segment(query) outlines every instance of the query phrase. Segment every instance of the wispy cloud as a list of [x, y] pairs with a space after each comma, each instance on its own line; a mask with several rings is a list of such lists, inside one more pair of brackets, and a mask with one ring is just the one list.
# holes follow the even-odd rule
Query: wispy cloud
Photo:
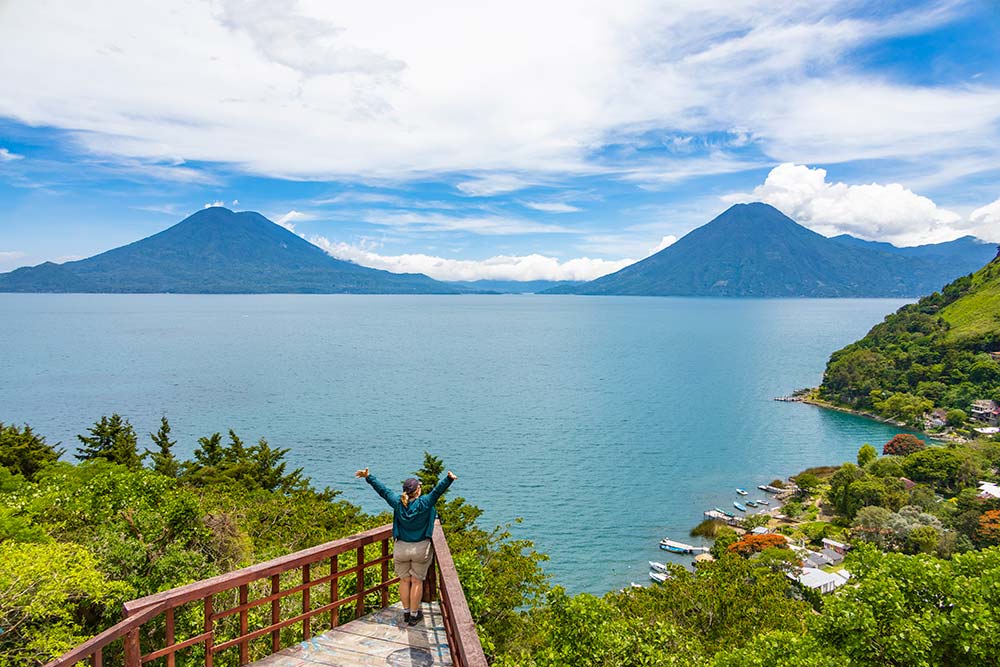
[[20, 160], [25, 157], [22, 155], [10, 152], [7, 148], [0, 148], [0, 162]]
[[503, 235], [571, 233], [572, 229], [557, 225], [541, 223], [529, 220], [492, 215], [473, 216], [446, 215], [442, 213], [402, 211], [366, 211], [362, 217], [366, 223], [413, 232], [464, 232], [472, 234], [492, 236]]
[[522, 201], [521, 204], [526, 207], [548, 213], [567, 213], [578, 212], [582, 210], [581, 208], [562, 202], [526, 201]]
[[295, 232], [295, 226], [297, 222], [307, 221], [316, 219], [316, 215], [312, 213], [299, 211], [292, 209], [285, 213], [274, 218], [275, 222], [280, 225], [291, 231]]

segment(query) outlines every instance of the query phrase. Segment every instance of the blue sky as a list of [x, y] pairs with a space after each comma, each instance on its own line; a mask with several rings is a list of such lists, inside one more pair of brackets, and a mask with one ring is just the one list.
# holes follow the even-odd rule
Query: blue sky
[[55, 2], [15, 0], [0, 5], [0, 174], [0, 269], [84, 257], [155, 233], [208, 204], [261, 212], [342, 258], [390, 270], [424, 272], [441, 279], [589, 279], [613, 270], [667, 245], [737, 201], [766, 200], [812, 229], [910, 245], [971, 235], [1000, 242], [1000, 5], [993, 1], [776, 3], [768, 1], [417, 3], [331, 3], [318, 0], [221, 0], [205, 3]]

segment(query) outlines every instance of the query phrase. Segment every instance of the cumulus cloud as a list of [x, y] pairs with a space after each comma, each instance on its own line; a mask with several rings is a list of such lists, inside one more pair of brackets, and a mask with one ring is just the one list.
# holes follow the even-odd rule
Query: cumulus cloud
[[295, 223], [298, 222], [311, 220], [315, 219], [315, 215], [310, 213], [302, 212], [293, 209], [279, 216], [274, 219], [273, 221], [291, 231], [295, 232]]
[[23, 159], [24, 156], [22, 155], [10, 152], [7, 148], [0, 148], [0, 162], [12, 161], [17, 160]]
[[225, 202], [221, 200], [217, 200], [212, 202], [206, 203], [204, 204], [203, 208], [206, 209], [214, 207], [225, 207]]
[[323, 236], [315, 236], [308, 239], [334, 257], [369, 267], [386, 270], [396, 273], [422, 273], [436, 279], [449, 281], [498, 280], [528, 281], [532, 280], [575, 281], [591, 280], [618, 270], [634, 262], [634, 259], [609, 260], [583, 257], [563, 261], [539, 254], [532, 254], [524, 256], [509, 256], [501, 255], [482, 260], [449, 259], [425, 254], [382, 255], [376, 252], [372, 244], [364, 242], [357, 245], [340, 242], [333, 242]]
[[885, 241], [904, 246], [946, 241], [961, 235], [962, 217], [953, 211], [940, 207], [931, 199], [917, 194], [897, 183], [852, 185], [841, 182], [829, 182], [825, 169], [786, 163], [773, 168], [763, 184], [756, 187], [751, 193], [729, 195], [723, 198], [728, 202], [747, 201], [761, 201], [771, 204], [796, 221], [826, 236], [847, 233], [863, 239]]
[[970, 232], [976, 236], [985, 240], [1000, 243], [1000, 197], [998, 199], [989, 204], [974, 210], [969, 217], [970, 227]]

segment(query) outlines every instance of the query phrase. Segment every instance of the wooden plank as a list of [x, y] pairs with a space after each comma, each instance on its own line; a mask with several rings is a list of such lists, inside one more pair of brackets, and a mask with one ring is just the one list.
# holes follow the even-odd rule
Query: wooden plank
[[[242, 637], [246, 635], [248, 631], [248, 610], [245, 608], [248, 601], [248, 584], [242, 584], [239, 589], [239, 603], [241, 608], [239, 621], [240, 625], [240, 636]], [[249, 661], [249, 640], [244, 640], [239, 645], [239, 663], [241, 666], [246, 665]]]
[[[339, 570], [339, 556], [332, 556], [330, 559], [330, 575], [331, 579], [330, 594], [330, 598], [331, 604], [339, 599], [339, 577], [334, 576]], [[337, 627], [339, 623], [339, 605], [331, 609], [330, 620], [330, 624], [331, 628]]]
[[147, 607], [170, 600], [175, 606], [227, 590], [297, 568], [307, 563], [312, 563], [350, 551], [356, 547], [374, 543], [391, 537], [391, 525], [387, 524], [358, 534], [323, 544], [184, 586], [150, 595], [125, 603], [126, 613], [130, 614]]
[[213, 628], [213, 596], [210, 594], [203, 599], [204, 633], [208, 635], [205, 641], [205, 654], [204, 661], [205, 667], [213, 667], [213, 652], [212, 650], [214, 637]]
[[[336, 603], [332, 603], [316, 608], [305, 614], [301, 614], [269, 626], [249, 632], [245, 637], [249, 641], [265, 635], [269, 632], [280, 632], [280, 629], [298, 623], [315, 615], [319, 615], [328, 611], [336, 605]], [[213, 647], [213, 652], [218, 652], [232, 647], [236, 645], [244, 639], [242, 636], [219, 644]]]
[[150, 662], [162, 657], [167, 657], [169, 659], [178, 651], [198, 643], [203, 642], [209, 638], [210, 633], [201, 633], [181, 642], [174, 643], [162, 649], [150, 653], [142, 657], [142, 664]]
[[311, 618], [308, 614], [310, 610], [310, 566], [307, 564], [302, 567], [302, 583], [305, 587], [302, 593], [302, 613], [306, 615], [303, 621], [303, 641], [308, 640], [311, 636]]
[[364, 596], [363, 592], [364, 588], [364, 544], [357, 547], [356, 557], [357, 561], [356, 569], [358, 570], [356, 581], [356, 594], [358, 598], [355, 609], [355, 619], [360, 618], [364, 613]]
[[[175, 628], [174, 607], [169, 607], [165, 613], [165, 636], [167, 649], [174, 646], [175, 642]], [[170, 651], [167, 655], [166, 667], [175, 667], [175, 651]]]
[[435, 522], [432, 539], [440, 575], [442, 606], [446, 607], [455, 644], [450, 644], [455, 662], [462, 667], [487, 667], [487, 662], [453, 561], [447, 541], [439, 522]]
[[[276, 574], [271, 577], [271, 594], [272, 598], [271, 607], [271, 625], [275, 627], [280, 620], [280, 600], [277, 595], [280, 591], [280, 575]], [[273, 630], [271, 640], [273, 654], [280, 650], [280, 627]]]
[[[389, 579], [388, 573], [389, 569], [388, 563], [389, 555], [389, 540], [383, 540], [381, 544], [382, 549], [381, 566], [381, 581], [384, 585]], [[389, 589], [387, 585], [383, 587], [381, 595], [381, 605], [383, 608], [388, 606], [389, 602]]]

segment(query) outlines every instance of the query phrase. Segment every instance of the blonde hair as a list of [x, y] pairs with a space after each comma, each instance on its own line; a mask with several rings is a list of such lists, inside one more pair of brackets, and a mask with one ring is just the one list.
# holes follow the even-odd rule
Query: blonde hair
[[409, 502], [415, 499], [420, 496], [422, 491], [421, 486], [418, 485], [414, 492], [410, 494], [404, 491], [401, 494], [400, 499], [404, 507], [408, 507]]

